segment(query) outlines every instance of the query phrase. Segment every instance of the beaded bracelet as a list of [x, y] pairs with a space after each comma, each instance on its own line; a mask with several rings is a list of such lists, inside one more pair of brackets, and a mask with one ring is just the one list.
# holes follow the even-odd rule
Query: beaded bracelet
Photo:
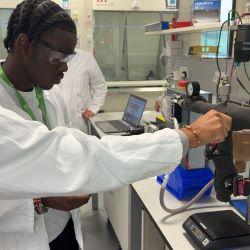
[[190, 131], [195, 137], [196, 139], [196, 143], [197, 141], [196, 147], [199, 147], [200, 145], [200, 141], [201, 143], [200, 138], [196, 130], [194, 130], [191, 126], [187, 125], [184, 125], [183, 127]]
[[38, 214], [40, 215], [48, 212], [48, 207], [46, 207], [46, 206], [42, 204], [42, 202], [41, 198], [36, 198], [38, 199], [33, 199], [34, 206], [35, 210], [37, 213]]

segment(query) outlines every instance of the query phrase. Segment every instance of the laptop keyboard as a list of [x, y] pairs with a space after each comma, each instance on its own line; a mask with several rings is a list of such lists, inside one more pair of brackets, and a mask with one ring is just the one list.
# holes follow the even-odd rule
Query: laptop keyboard
[[110, 123], [110, 124], [118, 130], [121, 131], [127, 131], [128, 127], [129, 126], [127, 126], [119, 120], [113, 120], [108, 122]]

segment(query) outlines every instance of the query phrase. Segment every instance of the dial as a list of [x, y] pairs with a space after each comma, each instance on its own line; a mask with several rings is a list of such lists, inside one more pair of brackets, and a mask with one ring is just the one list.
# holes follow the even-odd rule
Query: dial
[[193, 94], [193, 86], [191, 82], [190, 81], [187, 85], [186, 91], [188, 95], [188, 96], [192, 96]]
[[188, 82], [186, 89], [186, 91], [189, 97], [195, 96], [199, 96], [200, 92], [200, 86], [199, 82]]

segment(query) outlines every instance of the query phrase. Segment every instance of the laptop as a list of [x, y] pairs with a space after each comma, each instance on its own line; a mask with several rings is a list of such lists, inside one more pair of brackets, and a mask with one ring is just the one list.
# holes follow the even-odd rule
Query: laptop
[[122, 120], [118, 120], [100, 121], [95, 122], [96, 125], [105, 133], [118, 133], [127, 132], [129, 127], [136, 128], [138, 128], [141, 120], [142, 115], [144, 111], [146, 104], [146, 100], [140, 97], [131, 94], [129, 98], [125, 109], [123, 115]]

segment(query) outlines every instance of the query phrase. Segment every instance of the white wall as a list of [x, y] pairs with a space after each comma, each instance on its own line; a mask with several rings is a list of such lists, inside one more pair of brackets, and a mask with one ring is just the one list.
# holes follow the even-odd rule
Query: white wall
[[[70, 4], [70, 10], [72, 18], [73, 18], [76, 23], [78, 31], [79, 42], [78, 43], [78, 47], [87, 51], [91, 53], [93, 52], [93, 41], [92, 35], [93, 31], [92, 26], [93, 26], [92, 21], [92, 8], [93, 4], [92, 1], [94, 0], [69, 0]], [[8, 8], [12, 9], [15, 8], [18, 3], [22, 2], [22, 0], [0, 0], [0, 8]], [[53, 0], [57, 3], [61, 5], [62, 4], [62, 0]]]
[[17, 4], [21, 2], [23, 0], [1, 0], [0, 3], [0, 8], [15, 8]]
[[92, 1], [94, 0], [71, 0], [71, 15], [75, 22], [77, 26], [78, 34], [78, 40], [79, 38], [78, 46], [82, 49], [91, 53], [93, 52], [93, 25], [92, 8], [93, 4]]
[[[15, 8], [18, 3], [22, 2], [22, 0], [0, 0], [0, 8]], [[61, 2], [61, 0], [53, 0], [57, 3], [60, 4]]]

